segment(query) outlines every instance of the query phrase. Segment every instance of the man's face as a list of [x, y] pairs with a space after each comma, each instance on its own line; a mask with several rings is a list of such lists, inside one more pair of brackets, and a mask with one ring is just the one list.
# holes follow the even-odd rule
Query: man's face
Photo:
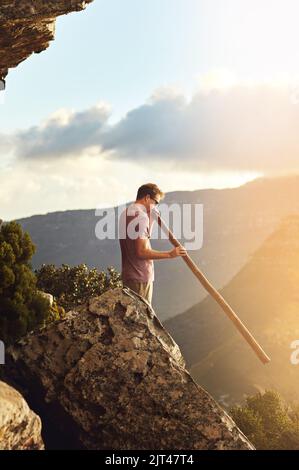
[[161, 199], [160, 195], [150, 196], [152, 195], [147, 195], [145, 198], [145, 206], [147, 210], [148, 214], [149, 213], [159, 204]]

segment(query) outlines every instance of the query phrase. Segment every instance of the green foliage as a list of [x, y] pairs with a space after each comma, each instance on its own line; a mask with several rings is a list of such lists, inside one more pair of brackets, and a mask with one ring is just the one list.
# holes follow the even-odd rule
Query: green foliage
[[106, 272], [97, 270], [96, 268], [89, 269], [84, 263], [71, 268], [68, 264], [62, 264], [59, 268], [52, 264], [49, 265], [43, 264], [40, 269], [35, 271], [37, 278], [37, 282], [38, 288], [53, 295], [57, 300], [58, 304], [68, 311], [77, 306], [86, 302], [91, 297], [100, 295], [107, 290], [111, 288], [122, 286], [120, 275], [113, 267], [109, 267]]
[[43, 324], [46, 320], [50, 312], [49, 307], [49, 302], [41, 296], [36, 285], [36, 278], [32, 270], [30, 260], [35, 251], [35, 247], [30, 238], [28, 232], [23, 232], [21, 226], [16, 221], [2, 224], [0, 228], [0, 339], [9, 344], [37, 326]]
[[231, 409], [231, 414], [237, 425], [254, 445], [258, 449], [271, 450], [275, 449], [288, 450], [295, 450], [299, 449], [299, 409], [298, 404], [292, 407], [284, 402], [277, 392], [268, 390], [263, 394], [259, 393], [253, 396], [247, 398], [245, 404], [241, 406], [236, 406]]
[[64, 318], [66, 313], [64, 308], [61, 306], [54, 300], [53, 304], [50, 308], [50, 314], [48, 318], [47, 323], [48, 323], [59, 320], [63, 318]]

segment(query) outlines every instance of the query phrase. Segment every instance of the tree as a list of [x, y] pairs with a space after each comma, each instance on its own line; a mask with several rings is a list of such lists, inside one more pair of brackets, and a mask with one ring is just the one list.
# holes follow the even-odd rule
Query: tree
[[71, 267], [66, 264], [62, 264], [59, 268], [52, 264], [49, 265], [43, 264], [40, 269], [34, 271], [37, 277], [37, 284], [38, 288], [53, 295], [57, 300], [58, 304], [68, 311], [79, 305], [84, 303], [91, 297], [100, 295], [107, 290], [111, 288], [122, 286], [120, 275], [113, 267], [108, 267], [106, 272], [93, 268], [89, 269], [84, 263], [77, 266]]
[[43, 324], [46, 320], [50, 313], [50, 308], [48, 300], [42, 297], [37, 288], [36, 283], [36, 278], [32, 270], [30, 262], [31, 258], [35, 251], [35, 246], [27, 232], [23, 232], [21, 226], [16, 221], [0, 224], [0, 339], [9, 344], [37, 326]]
[[259, 393], [253, 396], [247, 397], [245, 404], [236, 406], [231, 409], [232, 416], [238, 426], [255, 446], [258, 449], [274, 450], [272, 449], [291, 450], [299, 449], [299, 407], [292, 407], [286, 404], [277, 392], [269, 390], [263, 394]]

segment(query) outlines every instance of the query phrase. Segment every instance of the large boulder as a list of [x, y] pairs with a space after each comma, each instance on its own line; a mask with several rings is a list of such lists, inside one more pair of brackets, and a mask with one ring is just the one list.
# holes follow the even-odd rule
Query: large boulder
[[0, 382], [0, 450], [42, 450], [44, 446], [41, 436], [41, 420], [36, 414], [32, 412], [20, 393], [10, 386], [3, 382]]
[[177, 345], [163, 327], [149, 304], [129, 289], [116, 288], [89, 300], [88, 304], [68, 313], [65, 318], [27, 336], [7, 352], [5, 369], [10, 377], [30, 401], [31, 405], [39, 414], [47, 431], [45, 435], [46, 447], [51, 448], [120, 449], [126, 450], [141, 449], [253, 449], [251, 445], [232, 420], [206, 392], [196, 384], [186, 369], [184, 360]]

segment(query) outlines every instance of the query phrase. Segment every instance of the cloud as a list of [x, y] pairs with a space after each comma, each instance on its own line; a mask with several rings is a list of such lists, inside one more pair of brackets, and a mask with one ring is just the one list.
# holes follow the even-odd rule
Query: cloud
[[55, 113], [47, 120], [39, 126], [32, 127], [27, 130], [16, 133], [11, 139], [11, 143], [15, 148], [16, 155], [20, 158], [40, 158], [38, 159], [62, 157], [70, 155], [79, 155], [86, 151], [88, 148], [99, 145], [101, 133], [107, 122], [109, 115], [109, 108], [105, 105], [101, 103], [87, 110], [78, 112], [72, 112], [62, 109]]
[[181, 167], [191, 167], [195, 170], [206, 170], [225, 169], [270, 171], [288, 167], [299, 167], [298, 155], [299, 145], [299, 106], [292, 101], [288, 88], [263, 85], [251, 87], [240, 85], [221, 90], [212, 90], [207, 93], [198, 93], [188, 102], [182, 98], [164, 99], [142, 106], [128, 113], [126, 117], [102, 136], [102, 146], [104, 150], [113, 150], [117, 155], [130, 160], [136, 160], [145, 157], [161, 160], [174, 160]]
[[65, 109], [52, 116], [43, 124], [15, 134], [9, 139], [19, 159], [44, 159], [83, 155], [90, 147], [95, 147], [98, 154], [108, 153], [111, 159], [117, 159], [150, 165], [150, 162], [175, 165], [179, 168], [195, 171], [229, 170], [258, 171], [270, 172], [284, 170], [299, 169], [299, 106], [288, 86], [275, 86], [268, 84], [260, 84], [248, 85], [239, 83], [232, 86], [220, 88], [203, 88], [188, 101], [183, 95], [167, 89], [157, 91], [148, 102], [132, 110], [122, 119], [113, 125], [109, 124], [110, 112], [106, 105], [98, 105], [85, 111], [68, 113]]

